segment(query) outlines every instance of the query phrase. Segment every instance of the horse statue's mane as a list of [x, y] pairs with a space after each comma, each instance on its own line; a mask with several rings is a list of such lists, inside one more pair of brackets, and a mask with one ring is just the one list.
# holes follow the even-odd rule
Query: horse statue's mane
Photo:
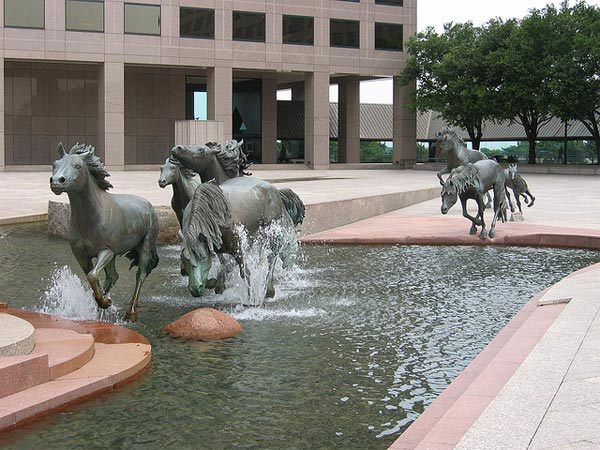
[[214, 154], [221, 165], [227, 177], [232, 178], [245, 175], [252, 175], [244, 171], [252, 164], [248, 162], [247, 156], [241, 148], [243, 141], [238, 142], [233, 140], [227, 142], [222, 146], [214, 142], [209, 142], [204, 145], [213, 150]]
[[110, 176], [100, 158], [95, 153], [95, 147], [91, 145], [87, 145], [84, 143], [77, 143], [70, 149], [69, 154], [79, 155], [85, 163], [90, 173], [98, 186], [105, 191], [113, 187], [111, 183], [106, 180], [106, 177]]
[[288, 213], [294, 224], [294, 225], [298, 225], [302, 223], [305, 217], [305, 206], [300, 198], [292, 189], [288, 188], [279, 189], [280, 196], [285, 209]]
[[466, 147], [466, 144], [462, 137], [457, 133], [455, 129], [448, 126], [444, 126], [438, 133], [436, 136], [438, 140], [445, 135], [448, 134], [450, 135], [456, 140], [464, 147]]
[[459, 195], [464, 192], [467, 188], [472, 187], [479, 189], [482, 184], [479, 172], [476, 166], [472, 164], [470, 164], [460, 167], [450, 179], [449, 178], [443, 188], [448, 191], [455, 190], [458, 196]]
[[216, 183], [210, 182], [199, 185], [195, 191], [193, 197], [190, 202], [191, 206], [191, 210], [188, 220], [188, 227], [182, 227], [183, 241], [184, 248], [191, 249], [195, 255], [200, 255], [199, 237], [201, 237], [206, 241], [211, 255], [215, 255], [217, 250], [223, 245], [221, 227], [228, 228], [232, 226], [232, 214], [228, 203], [222, 191]]
[[178, 167], [179, 170], [182, 175], [186, 178], [193, 178], [198, 175], [197, 174], [196, 172], [191, 169], [190, 169], [185, 166], [174, 157], [169, 155], [168, 162]]

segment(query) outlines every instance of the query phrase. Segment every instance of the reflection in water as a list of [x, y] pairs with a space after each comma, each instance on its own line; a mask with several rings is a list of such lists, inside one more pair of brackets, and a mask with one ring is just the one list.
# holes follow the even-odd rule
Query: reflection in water
[[[497, 247], [304, 247], [293, 270], [277, 272], [275, 301], [256, 307], [241, 307], [235, 286], [221, 296], [211, 294], [199, 299], [192, 298], [180, 273], [177, 246], [159, 248], [161, 262], [146, 283], [139, 307], [140, 321], [131, 327], [145, 335], [153, 345], [152, 369], [133, 387], [129, 386], [1, 436], [0, 444], [12, 448], [83, 448], [304, 449], [326, 448], [361, 449], [385, 449], [397, 437], [479, 352], [531, 296], [576, 269], [600, 260], [597, 252]], [[81, 310], [64, 314], [97, 314], [83, 299], [90, 295], [77, 266], [65, 241], [48, 238], [41, 227], [3, 228], [0, 243], [0, 294], [11, 306], [32, 309], [68, 308], [65, 303], [82, 303]], [[192, 309], [210, 305], [224, 310], [241, 321], [244, 330], [238, 337], [224, 342], [206, 343], [176, 340], [160, 333], [164, 326]], [[134, 272], [126, 272], [126, 261], [121, 261], [121, 278], [113, 293], [113, 303], [120, 308], [127, 306], [134, 281]]]

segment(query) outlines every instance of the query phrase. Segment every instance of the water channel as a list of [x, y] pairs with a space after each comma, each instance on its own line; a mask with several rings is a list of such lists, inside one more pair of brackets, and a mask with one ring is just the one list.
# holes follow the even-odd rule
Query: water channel
[[[153, 346], [152, 368], [138, 381], [0, 436], [0, 447], [11, 449], [36, 448], [63, 449], [346, 449], [386, 449], [470, 362], [531, 296], [577, 269], [600, 261], [600, 253], [591, 251], [502, 247], [437, 247], [417, 246], [367, 247], [301, 247], [295, 268], [278, 272], [275, 301], [256, 307], [240, 307], [235, 286], [220, 297], [213, 294], [198, 300], [191, 297], [179, 272], [179, 249], [174, 245], [159, 248], [161, 262], [142, 288], [138, 323], [130, 326], [148, 338]], [[0, 228], [0, 299], [14, 307], [89, 319], [97, 314], [81, 272], [64, 240], [48, 237], [41, 225]], [[183, 314], [201, 306], [215, 306], [237, 317], [244, 329], [241, 335], [228, 341], [213, 343], [176, 340], [162, 334], [160, 329]], [[117, 307], [104, 319], [117, 322], [127, 305], [135, 280], [123, 259], [117, 268], [121, 277], [111, 295]]]

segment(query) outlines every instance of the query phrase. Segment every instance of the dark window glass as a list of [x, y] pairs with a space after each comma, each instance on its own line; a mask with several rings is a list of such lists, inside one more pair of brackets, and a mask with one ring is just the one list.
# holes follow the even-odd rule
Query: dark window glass
[[360, 0], [339, 0], [341, 1], [354, 2], [358, 3]]
[[360, 26], [358, 21], [354, 21], [337, 19], [330, 19], [330, 46], [339, 47], [348, 47], [359, 48], [360, 44]]
[[265, 42], [265, 14], [263, 13], [244, 12], [240, 11], [233, 11], [233, 40], [255, 41], [260, 42]]
[[65, 29], [71, 31], [85, 31], [104, 32], [104, 2], [95, 0], [66, 0], [66, 20]]
[[126, 34], [160, 35], [160, 25], [161, 9], [159, 5], [150, 5], [126, 3], [124, 5], [124, 30]]
[[214, 10], [210, 9], [194, 8], [180, 7], [180, 37], [186, 37], [205, 38], [214, 39], [215, 31], [215, 19]]
[[375, 0], [375, 4], [386, 5], [399, 6], [403, 6], [403, 0]]
[[401, 24], [375, 23], [375, 49], [380, 50], [390, 50], [403, 51], [403, 27]]
[[309, 17], [285, 15], [284, 14], [282, 24], [283, 35], [282, 39], [284, 44], [303, 44], [314, 45], [314, 17]]
[[4, 27], [31, 28], [43, 29], [45, 26], [45, 17], [44, 0], [4, 0]]

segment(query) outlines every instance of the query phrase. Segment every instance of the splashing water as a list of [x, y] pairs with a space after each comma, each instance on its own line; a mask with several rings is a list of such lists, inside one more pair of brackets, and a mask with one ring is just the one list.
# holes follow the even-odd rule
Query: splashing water
[[68, 266], [59, 267], [55, 265], [50, 276], [50, 285], [41, 296], [36, 311], [76, 320], [86, 320], [107, 321], [115, 323], [119, 321], [118, 318], [119, 313], [118, 308], [113, 305], [106, 310], [100, 310], [97, 306], [90, 287], [82, 282], [80, 278], [72, 272]]
[[264, 304], [270, 276], [270, 261], [274, 258], [278, 258], [273, 267], [273, 279], [278, 279], [280, 274], [293, 265], [298, 249], [296, 230], [279, 222], [274, 222], [263, 228], [254, 236], [250, 237], [246, 229], [243, 225], [236, 226], [235, 231], [240, 243], [239, 250], [246, 266], [244, 279], [241, 277], [238, 270], [234, 270], [229, 273], [226, 280], [227, 290], [233, 288], [232, 294], [239, 298], [241, 304], [251, 306], [259, 306]]

